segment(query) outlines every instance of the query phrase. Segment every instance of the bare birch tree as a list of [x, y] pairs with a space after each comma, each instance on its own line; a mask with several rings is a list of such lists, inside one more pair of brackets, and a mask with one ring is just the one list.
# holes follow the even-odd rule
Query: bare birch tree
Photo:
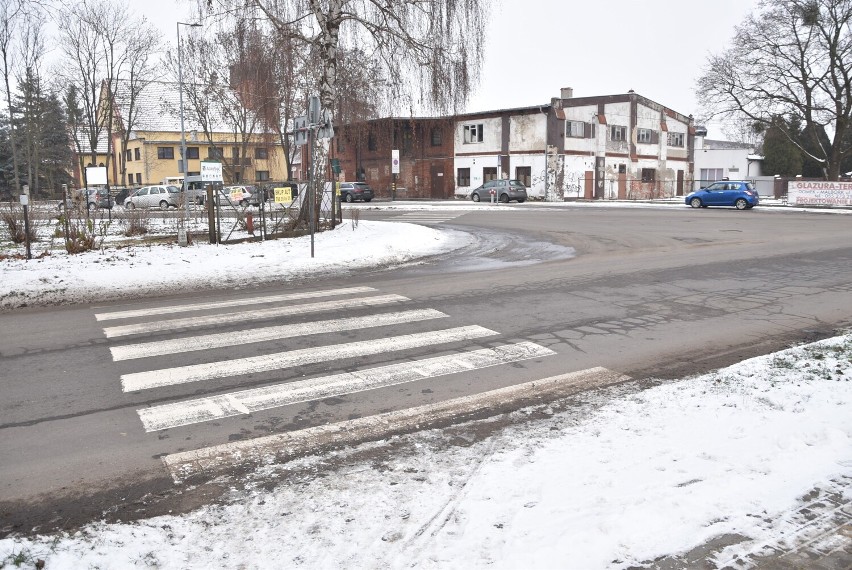
[[852, 0], [761, 0], [758, 9], [736, 28], [732, 46], [723, 53], [709, 58], [707, 68], [698, 83], [699, 100], [711, 116], [743, 117], [769, 128], [779, 115], [793, 120], [784, 124], [801, 123], [806, 137], [804, 142], [798, 133], [784, 131], [787, 138], [807, 156], [822, 164], [824, 177], [837, 181], [842, 161], [852, 152], [849, 133], [852, 126]]
[[[398, 108], [407, 104], [409, 112], [419, 108], [428, 111], [460, 110], [476, 82], [483, 53], [483, 43], [478, 39], [485, 24], [489, 3], [485, 0], [199, 0], [200, 8], [210, 14], [228, 14], [231, 19], [235, 14], [264, 21], [279, 35], [309, 47], [309, 51], [315, 59], [319, 79], [317, 87], [322, 106], [334, 115], [340, 84], [340, 48], [358, 48], [371, 55], [382, 69], [373, 82], [381, 87], [381, 104]], [[327, 140], [314, 155], [314, 169], [324, 173], [328, 153]]]

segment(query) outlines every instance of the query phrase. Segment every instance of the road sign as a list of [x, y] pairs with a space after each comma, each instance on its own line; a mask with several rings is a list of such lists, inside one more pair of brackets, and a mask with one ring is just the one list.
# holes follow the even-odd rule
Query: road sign
[[306, 115], [304, 116], [298, 116], [293, 119], [294, 123], [294, 143], [298, 146], [302, 146], [308, 143], [308, 119]]

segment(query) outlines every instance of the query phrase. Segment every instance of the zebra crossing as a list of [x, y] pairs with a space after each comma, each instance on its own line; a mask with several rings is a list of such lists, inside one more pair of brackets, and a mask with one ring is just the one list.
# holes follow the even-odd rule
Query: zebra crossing
[[[240, 377], [261, 372], [290, 371], [309, 364], [339, 362], [342, 369], [355, 358], [373, 355], [396, 355], [389, 364], [339, 372], [320, 377], [274, 382], [261, 386], [147, 406], [136, 411], [144, 429], [148, 433], [259, 412], [290, 405], [341, 396], [554, 355], [555, 351], [531, 342], [512, 342], [484, 348], [477, 341], [497, 338], [501, 333], [478, 325], [445, 326], [443, 321], [451, 316], [432, 308], [404, 308], [412, 300], [400, 295], [384, 293], [368, 286], [317, 291], [112, 311], [98, 310], [95, 316], [110, 343], [109, 348], [114, 363], [131, 370], [119, 375], [122, 392], [156, 394], [156, 390], [174, 386], [197, 385], [225, 378], [238, 382]], [[281, 350], [280, 342], [273, 349], [271, 341], [310, 339], [329, 333], [354, 333], [415, 325], [429, 330], [310, 347]], [[261, 321], [278, 323], [213, 334], [195, 328]], [[416, 358], [405, 357], [405, 351], [427, 347], [452, 347], [453, 353]], [[222, 351], [232, 346], [237, 337], [241, 346], [249, 344], [258, 352], [251, 356], [231, 357]], [[195, 363], [164, 367], [158, 366], [164, 356], [176, 356], [178, 362], [195, 354]], [[368, 309], [369, 315], [328, 318], [328, 314], [351, 308]], [[166, 333], [171, 338], [138, 340], [127, 336]], [[286, 323], [290, 318], [316, 315], [317, 320]], [[263, 343], [271, 343], [267, 351]]]
[[416, 211], [414, 212], [407, 212], [391, 218], [393, 221], [422, 224], [436, 224], [445, 222], [457, 218], [467, 212], [453, 212], [431, 211]]

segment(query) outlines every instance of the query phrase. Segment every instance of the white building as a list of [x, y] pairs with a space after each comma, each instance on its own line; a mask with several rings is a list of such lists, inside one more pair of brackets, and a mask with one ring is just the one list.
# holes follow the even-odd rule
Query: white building
[[[763, 156], [757, 154], [755, 145], [740, 142], [706, 139], [707, 129], [698, 125], [695, 129], [695, 145], [694, 168], [695, 173], [694, 190], [721, 179], [762, 181], [766, 177], [762, 177], [762, 166]], [[762, 183], [759, 188], [760, 194], [772, 194], [771, 184], [764, 188]]]
[[454, 162], [457, 195], [465, 195], [484, 182], [498, 177], [519, 179], [530, 188], [530, 197], [554, 201], [566, 199], [622, 199], [677, 196], [687, 194], [691, 186], [693, 134], [692, 119], [632, 92], [620, 95], [574, 98], [571, 88], [566, 88], [547, 105], [468, 114], [456, 117]]

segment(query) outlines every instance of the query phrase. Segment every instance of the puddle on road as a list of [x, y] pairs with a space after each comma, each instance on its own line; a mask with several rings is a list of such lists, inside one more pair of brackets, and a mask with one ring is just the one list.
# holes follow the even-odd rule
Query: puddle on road
[[544, 262], [570, 259], [576, 256], [574, 248], [534, 239], [524, 235], [478, 229], [476, 234], [466, 231], [446, 228], [442, 230], [459, 235], [457, 240], [467, 242], [465, 246], [450, 253], [445, 257], [430, 263], [425, 267], [412, 268], [408, 271], [437, 270], [443, 272], [486, 271], [531, 265]]

